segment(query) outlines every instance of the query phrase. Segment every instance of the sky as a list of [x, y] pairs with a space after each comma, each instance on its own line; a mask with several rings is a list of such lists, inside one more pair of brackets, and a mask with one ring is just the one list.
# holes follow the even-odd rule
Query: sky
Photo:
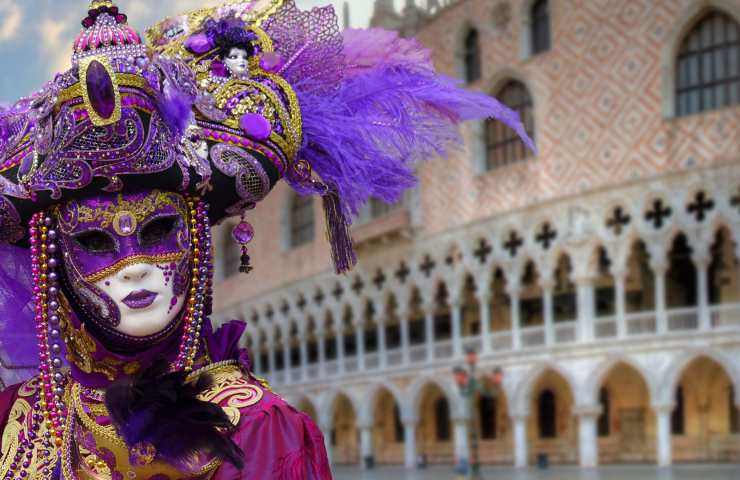
[[[56, 72], [69, 69], [72, 42], [81, 29], [80, 22], [86, 15], [89, 0], [0, 0], [0, 102], [13, 102], [22, 96], [30, 94], [47, 81], [53, 78]], [[129, 23], [141, 33], [151, 25], [164, 18], [206, 5], [220, 3], [216, 0], [116, 0], [117, 5], [129, 18]], [[353, 27], [367, 27], [374, 0], [349, 0], [351, 11], [351, 23]], [[297, 5], [303, 9], [330, 4], [334, 5], [342, 22], [342, 6], [345, 0], [296, 0]]]

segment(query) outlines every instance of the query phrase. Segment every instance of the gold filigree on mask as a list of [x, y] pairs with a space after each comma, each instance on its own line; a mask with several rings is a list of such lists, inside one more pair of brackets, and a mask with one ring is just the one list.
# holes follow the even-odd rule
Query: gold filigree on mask
[[[66, 234], [70, 234], [75, 227], [81, 222], [86, 223], [95, 223], [104, 228], [112, 226], [119, 235], [126, 236], [134, 232], [136, 224], [142, 223], [157, 210], [165, 206], [172, 206], [183, 219], [187, 218], [184, 199], [181, 195], [173, 192], [165, 192], [154, 190], [141, 199], [129, 201], [124, 198], [122, 193], [118, 194], [116, 200], [99, 207], [94, 208], [82, 205], [76, 202], [69, 204], [56, 213], [61, 230]], [[134, 223], [129, 234], [130, 225], [124, 225], [124, 229], [120, 223], [125, 220]], [[72, 209], [77, 211], [68, 211]]]

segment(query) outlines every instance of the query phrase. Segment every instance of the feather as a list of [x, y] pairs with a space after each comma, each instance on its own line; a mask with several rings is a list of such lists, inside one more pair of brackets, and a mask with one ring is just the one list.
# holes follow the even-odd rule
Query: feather
[[192, 109], [195, 99], [175, 86], [169, 80], [165, 82], [163, 93], [158, 96], [157, 100], [159, 112], [174, 135], [181, 136], [194, 117]]
[[114, 383], [106, 391], [105, 402], [117, 430], [129, 446], [142, 442], [150, 443], [155, 447], [159, 456], [170, 462], [181, 461], [196, 453], [206, 453], [215, 455], [241, 469], [244, 465], [243, 452], [226, 434], [232, 432], [234, 428], [228, 417], [218, 405], [197, 399], [199, 393], [210, 387], [212, 378], [202, 374], [196, 382], [185, 382], [187, 373], [180, 371], [168, 373], [168, 362], [159, 359], [135, 377]]
[[[329, 59], [337, 63], [334, 67], [344, 72], [335, 94], [326, 96], [327, 87], [320, 77], [301, 78], [294, 73], [294, 88], [298, 96], [303, 117], [304, 144], [298, 156], [308, 162], [324, 184], [336, 189], [343, 212], [348, 219], [371, 197], [381, 198], [387, 202], [397, 201], [403, 191], [414, 185], [413, 166], [420, 160], [446, 158], [451, 148], [462, 144], [459, 126], [465, 120], [497, 119], [514, 129], [530, 149], [536, 150], [517, 113], [486, 94], [462, 88], [460, 82], [436, 73], [433, 69], [428, 51], [415, 40], [399, 38], [398, 33], [372, 29], [368, 30], [350, 30], [344, 33], [344, 56]], [[288, 180], [295, 189], [302, 193], [310, 193], [313, 187], [289, 176]], [[299, 58], [290, 68], [299, 71], [303, 68]], [[312, 58], [312, 54], [304, 53], [303, 57]]]
[[343, 40], [343, 52], [346, 64], [344, 71], [345, 78], [349, 78], [380, 65], [404, 65], [433, 70], [430, 50], [425, 48], [415, 39], [403, 39], [395, 32], [376, 28], [374, 29], [347, 29], [342, 32]]

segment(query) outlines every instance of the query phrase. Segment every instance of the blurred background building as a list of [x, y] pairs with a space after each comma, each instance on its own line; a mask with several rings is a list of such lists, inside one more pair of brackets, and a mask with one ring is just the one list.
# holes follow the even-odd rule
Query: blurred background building
[[[247, 217], [258, 233], [250, 249], [256, 270], [248, 276], [237, 274], [239, 252], [225, 224], [218, 229], [217, 321], [240, 318], [250, 323], [244, 341], [251, 350], [255, 370], [269, 379], [276, 391], [312, 416], [324, 432], [334, 463], [354, 464], [369, 456], [378, 464], [451, 463], [467, 454], [469, 427], [480, 434], [482, 462], [524, 466], [546, 453], [552, 463], [604, 464], [626, 462], [736, 462], [740, 460], [740, 280], [740, 2], [733, 0], [427, 0], [423, 6], [408, 0], [400, 12], [390, 0], [376, 0], [372, 24], [413, 36], [432, 50], [436, 67], [518, 110], [540, 150], [532, 156], [511, 131], [496, 123], [467, 125], [464, 144], [449, 160], [433, 159], [418, 167], [419, 187], [394, 206], [372, 200], [352, 227], [361, 262], [352, 274], [338, 278], [332, 272], [319, 202], [294, 195], [284, 184]], [[478, 398], [471, 412], [454, 384], [452, 368], [463, 363], [465, 350], [476, 349], [482, 373], [499, 366], [504, 372], [500, 395]]]

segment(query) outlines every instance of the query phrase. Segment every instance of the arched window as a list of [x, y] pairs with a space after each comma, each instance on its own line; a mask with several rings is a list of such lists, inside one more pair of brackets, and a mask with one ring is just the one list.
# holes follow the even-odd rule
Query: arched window
[[290, 246], [293, 248], [309, 243], [314, 240], [314, 217], [313, 198], [308, 195], [303, 196], [297, 194], [293, 196], [290, 212]]
[[677, 115], [681, 116], [720, 108], [740, 103], [740, 25], [725, 13], [714, 10], [706, 14], [684, 37], [676, 57], [676, 89], [675, 94]]
[[697, 275], [695, 265], [692, 258], [692, 249], [685, 234], [681, 233], [675, 237], [668, 255], [669, 267], [666, 276], [667, 307], [671, 308], [692, 307], [697, 305], [698, 295]]
[[675, 399], [675, 407], [671, 416], [671, 433], [674, 435], [683, 435], [685, 432], [685, 415], [684, 392], [682, 386], [678, 386], [676, 390]]
[[230, 228], [229, 231], [225, 236], [223, 244], [223, 256], [224, 278], [230, 277], [239, 273], [239, 268], [241, 261], [240, 259], [241, 253], [240, 247], [234, 241], [230, 233]]
[[535, 55], [550, 49], [550, 25], [549, 6], [547, 0], [538, 0], [532, 4], [530, 13], [531, 23], [531, 54]]
[[463, 52], [464, 75], [467, 83], [472, 83], [481, 78], [481, 54], [479, 36], [478, 31], [473, 28], [467, 34], [464, 39]]
[[435, 432], [437, 441], [450, 441], [450, 436], [449, 404], [445, 397], [441, 397], [434, 403], [435, 421]]
[[598, 420], [598, 435], [602, 437], [606, 437], [610, 435], [610, 399], [609, 392], [606, 388], [602, 387], [599, 394], [599, 401], [602, 410]]
[[[501, 122], [490, 120], [486, 122], [485, 138], [486, 142], [486, 168], [489, 170], [523, 160], [529, 155], [527, 148], [515, 132]], [[518, 112], [528, 134], [532, 139], [534, 136], [534, 127], [533, 104], [531, 96], [525, 85], [519, 81], [511, 80], [504, 85], [495, 95], [499, 100], [510, 108]]]
[[496, 398], [489, 396], [482, 396], [480, 399], [479, 409], [480, 421], [480, 430], [482, 439], [495, 439], [497, 435], [497, 417]]
[[541, 392], [538, 401], [538, 429], [540, 438], [555, 438], [557, 434], [556, 423], [556, 400], [554, 392], [548, 389]]

